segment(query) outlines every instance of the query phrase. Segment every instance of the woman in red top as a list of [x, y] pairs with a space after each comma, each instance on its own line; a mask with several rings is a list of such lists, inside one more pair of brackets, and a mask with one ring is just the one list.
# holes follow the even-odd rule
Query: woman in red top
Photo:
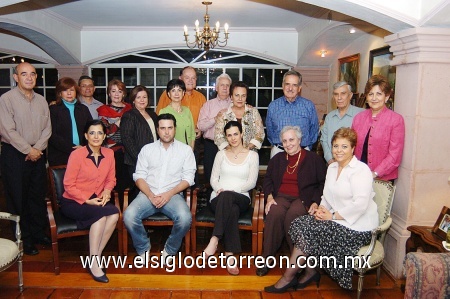
[[124, 147], [122, 142], [120, 126], [121, 126], [121, 119], [124, 113], [132, 109], [132, 106], [124, 101], [127, 92], [125, 84], [121, 81], [117, 79], [113, 79], [108, 84], [107, 91], [109, 98], [109, 104], [97, 108], [99, 117], [107, 128], [105, 142], [107, 147], [111, 148], [114, 152], [116, 164], [115, 163], [116, 169], [117, 184], [116, 188], [120, 193], [131, 184], [126, 166], [125, 168], [124, 159]]
[[[112, 150], [102, 146], [106, 136], [106, 129], [103, 123], [99, 120], [94, 120], [87, 123], [84, 130], [88, 145], [77, 149], [71, 153], [64, 178], [64, 186], [65, 190], [61, 203], [61, 210], [64, 215], [75, 220], [79, 229], [84, 229], [90, 227], [89, 239], [90, 255], [91, 258], [101, 260], [102, 252], [111, 236], [116, 226], [119, 216], [119, 210], [110, 202], [111, 192], [116, 183], [115, 172], [114, 154]], [[94, 279], [96, 281], [105, 283], [109, 281], [104, 272], [95, 259], [89, 271]]]

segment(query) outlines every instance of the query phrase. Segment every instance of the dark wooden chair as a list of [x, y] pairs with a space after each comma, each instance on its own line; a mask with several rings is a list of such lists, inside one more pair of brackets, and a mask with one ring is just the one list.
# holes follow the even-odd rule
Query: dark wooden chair
[[[146, 218], [142, 220], [144, 226], [156, 227], [167, 226], [173, 226], [174, 222], [168, 217], [162, 213], [157, 213], [153, 215]], [[128, 235], [126, 227], [124, 225], [123, 230], [123, 242], [124, 254], [127, 255], [128, 251]], [[190, 249], [191, 229], [185, 234], [185, 254], [188, 255], [190, 254]], [[191, 192], [189, 187], [184, 192], [185, 199], [189, 209], [190, 209], [191, 205]], [[125, 212], [129, 204], [128, 194], [126, 193], [124, 196], [123, 211]]]
[[[50, 227], [52, 243], [52, 248], [55, 271], [56, 276], [60, 274], [59, 259], [59, 251], [58, 240], [60, 239], [78, 236], [89, 235], [89, 229], [85, 229], [81, 230], [77, 228], [76, 221], [65, 216], [59, 211], [60, 201], [64, 192], [64, 186], [63, 182], [66, 169], [66, 165], [62, 165], [60, 166], [53, 166], [48, 168], [48, 173], [50, 185], [50, 195], [47, 201], [47, 206], [48, 218], [50, 223]], [[115, 191], [113, 194], [115, 202], [115, 206], [119, 209], [119, 219], [117, 223], [118, 239], [118, 252], [120, 256], [123, 252], [122, 241], [123, 223], [121, 210], [119, 206], [118, 194]]]
[[[195, 256], [197, 249], [196, 237], [197, 227], [214, 227], [215, 217], [214, 212], [207, 206], [200, 206], [198, 199], [198, 189], [195, 189], [193, 193], [191, 212], [192, 216], [191, 235], [192, 250]], [[251, 207], [238, 218], [239, 230], [246, 230], [252, 232], [252, 254], [257, 255], [258, 235], [258, 227], [259, 201], [260, 199], [259, 192], [254, 189], [250, 193], [252, 202], [251, 203]]]

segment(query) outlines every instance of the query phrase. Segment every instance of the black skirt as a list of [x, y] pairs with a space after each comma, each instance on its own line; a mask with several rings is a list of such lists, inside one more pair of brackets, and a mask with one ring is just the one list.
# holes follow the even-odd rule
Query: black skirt
[[80, 229], [85, 229], [90, 227], [94, 223], [103, 217], [108, 216], [119, 213], [119, 211], [116, 206], [109, 202], [103, 206], [98, 206], [86, 204], [80, 204], [74, 200], [63, 198], [62, 197], [60, 205], [61, 212], [67, 217], [76, 220], [77, 228]]
[[352, 284], [353, 268], [349, 265], [345, 265], [345, 256], [355, 256], [361, 247], [369, 244], [371, 240], [371, 231], [365, 231], [362, 232], [353, 230], [334, 221], [326, 220], [316, 220], [314, 216], [308, 215], [297, 217], [291, 224], [289, 233], [295, 246], [309, 256], [315, 256], [318, 263], [321, 256], [335, 257], [336, 261], [336, 265], [330, 264], [330, 268], [326, 268], [326, 262], [322, 264], [322, 268], [342, 287], [346, 289], [352, 289]]

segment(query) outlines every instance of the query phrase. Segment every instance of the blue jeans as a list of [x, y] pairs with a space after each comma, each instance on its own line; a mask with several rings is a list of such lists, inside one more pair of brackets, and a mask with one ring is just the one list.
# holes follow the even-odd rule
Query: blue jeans
[[156, 213], [161, 212], [174, 221], [171, 233], [165, 244], [165, 248], [164, 248], [169, 255], [175, 255], [178, 251], [181, 245], [182, 239], [190, 228], [192, 217], [185, 200], [181, 194], [176, 194], [160, 209], [156, 208], [147, 197], [147, 196], [140, 192], [127, 208], [123, 215], [124, 223], [133, 240], [133, 244], [138, 254], [140, 255], [150, 250], [150, 240], [142, 223], [142, 220]]

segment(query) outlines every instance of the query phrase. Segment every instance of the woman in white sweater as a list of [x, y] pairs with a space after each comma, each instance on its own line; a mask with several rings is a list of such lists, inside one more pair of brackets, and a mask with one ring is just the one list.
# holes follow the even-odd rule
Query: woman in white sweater
[[[212, 236], [208, 245], [204, 251], [206, 258], [215, 254], [219, 240], [223, 239], [225, 250], [225, 255], [228, 256], [241, 252], [241, 245], [239, 237], [238, 222], [239, 215], [244, 212], [249, 208], [251, 201], [248, 191], [255, 187], [258, 176], [259, 164], [259, 158], [257, 153], [246, 148], [244, 148], [242, 140], [242, 127], [240, 123], [236, 121], [229, 121], [224, 128], [224, 132], [229, 145], [230, 146], [218, 152], [215, 158], [210, 181], [213, 190], [210, 201], [210, 206], [215, 214], [215, 224]], [[231, 262], [227, 264], [227, 271], [232, 275], [239, 275], [239, 270], [238, 265]]]

